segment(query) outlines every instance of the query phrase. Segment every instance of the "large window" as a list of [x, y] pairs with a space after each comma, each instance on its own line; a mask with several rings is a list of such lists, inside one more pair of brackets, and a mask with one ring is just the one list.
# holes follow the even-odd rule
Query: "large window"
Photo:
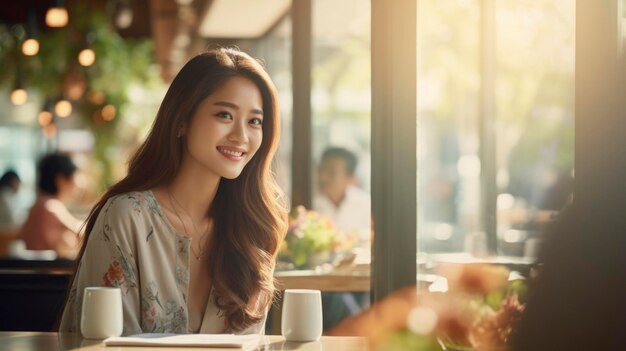
[[256, 57], [262, 58], [263, 62], [277, 89], [280, 101], [281, 127], [282, 127], [280, 144], [274, 169], [281, 189], [286, 193], [287, 197], [291, 197], [291, 184], [292, 128], [293, 124], [292, 111], [292, 85], [291, 74], [292, 70], [291, 57], [292, 40], [291, 23], [291, 15], [286, 15], [263, 37], [252, 42], [251, 54]]
[[[334, 220], [336, 226], [343, 232], [355, 235], [360, 246], [368, 248], [370, 236], [370, 212], [369, 200], [370, 178], [370, 111], [371, 107], [370, 50], [370, 2], [366, 0], [355, 0], [338, 2], [331, 0], [317, 0], [312, 2], [312, 22], [311, 121], [313, 168], [312, 166], [313, 209], [318, 211]], [[353, 154], [356, 159], [356, 168], [346, 187], [340, 174], [347, 171], [345, 159], [332, 156], [323, 161], [321, 156], [330, 148], [342, 148]], [[338, 206], [329, 201], [333, 193], [345, 192]]]
[[370, 147], [370, 79], [370, 10], [369, 1], [359, 0], [338, 2], [330, 0], [313, 1], [312, 20], [312, 40], [313, 52], [311, 97], [313, 118], [313, 153], [316, 160], [328, 145], [345, 147], [358, 154], [359, 162], [358, 175], [364, 188], [369, 189], [370, 167], [369, 163]]
[[512, 256], [534, 256], [542, 227], [567, 203], [573, 189], [574, 145], [574, 41], [575, 4], [574, 0], [526, 1], [499, 0], [481, 1], [443, 1], [426, 0], [419, 2], [417, 24], [418, 69], [417, 73], [418, 139], [418, 251], [426, 253], [463, 252], [476, 255], [493, 254]]

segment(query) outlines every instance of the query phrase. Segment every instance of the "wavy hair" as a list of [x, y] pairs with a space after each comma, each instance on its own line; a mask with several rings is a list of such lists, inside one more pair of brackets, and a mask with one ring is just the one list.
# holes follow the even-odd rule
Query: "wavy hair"
[[[209, 270], [217, 305], [225, 317], [227, 331], [240, 331], [261, 321], [274, 296], [274, 282], [273, 273], [277, 251], [286, 231], [287, 207], [281, 202], [283, 198], [271, 171], [271, 164], [279, 142], [280, 120], [276, 88], [260, 63], [244, 53], [232, 48], [218, 48], [195, 56], [182, 68], [168, 89], [147, 139], [140, 147], [130, 161], [127, 176], [108, 190], [90, 212], [86, 224], [86, 242], [100, 212], [108, 199], [119, 194], [134, 191], [142, 191], [169, 184], [177, 174], [181, 165], [184, 149], [184, 140], [177, 137], [178, 130], [191, 120], [199, 104], [232, 77], [242, 76], [252, 80], [261, 92], [264, 118], [262, 128], [263, 138], [259, 149], [236, 179], [221, 179], [215, 198], [208, 214], [214, 222], [213, 238], [209, 247]], [[86, 245], [83, 245], [78, 260], [82, 257]]]

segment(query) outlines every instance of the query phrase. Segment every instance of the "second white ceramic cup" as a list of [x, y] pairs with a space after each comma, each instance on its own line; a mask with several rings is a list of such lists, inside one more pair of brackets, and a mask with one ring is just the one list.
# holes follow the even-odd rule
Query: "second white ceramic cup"
[[121, 294], [120, 288], [100, 287], [87, 287], [84, 291], [82, 306], [81, 321], [81, 332], [84, 338], [89, 339], [102, 339], [113, 336], [121, 336], [123, 329], [123, 312]]
[[319, 290], [296, 289], [286, 289], [284, 295], [282, 313], [281, 334], [289, 341], [307, 342], [318, 340], [321, 336], [323, 327], [321, 293]]

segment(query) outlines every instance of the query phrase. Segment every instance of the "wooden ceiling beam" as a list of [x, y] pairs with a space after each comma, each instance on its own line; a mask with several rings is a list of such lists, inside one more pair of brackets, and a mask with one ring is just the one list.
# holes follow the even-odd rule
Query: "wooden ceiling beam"
[[173, 0], [150, 0], [150, 12], [152, 32], [155, 48], [155, 59], [161, 68], [161, 75], [165, 82], [171, 82], [175, 74], [173, 71], [174, 62], [172, 62], [170, 53], [172, 44], [177, 33], [178, 25], [178, 4]]

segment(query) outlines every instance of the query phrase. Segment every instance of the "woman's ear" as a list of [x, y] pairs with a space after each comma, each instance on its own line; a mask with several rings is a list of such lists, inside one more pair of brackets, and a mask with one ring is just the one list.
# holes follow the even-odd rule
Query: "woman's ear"
[[179, 128], [177, 135], [177, 138], [180, 138], [185, 135], [186, 131], [186, 124], [183, 125], [183, 126]]

